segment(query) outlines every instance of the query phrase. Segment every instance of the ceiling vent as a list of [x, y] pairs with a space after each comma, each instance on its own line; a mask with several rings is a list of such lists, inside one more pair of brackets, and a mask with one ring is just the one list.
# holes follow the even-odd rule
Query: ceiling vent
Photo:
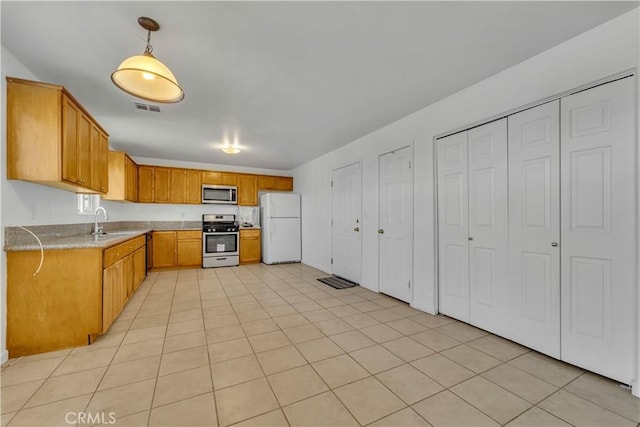
[[155, 112], [159, 113], [160, 111], [160, 107], [156, 105], [148, 104], [137, 102], [134, 101], [134, 106], [135, 104], [136, 109], [153, 112]]

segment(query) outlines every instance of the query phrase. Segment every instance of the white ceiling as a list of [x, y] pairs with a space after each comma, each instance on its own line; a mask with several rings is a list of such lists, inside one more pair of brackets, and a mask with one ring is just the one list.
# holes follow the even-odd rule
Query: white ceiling
[[[638, 6], [638, 2], [585, 1], [499, 2], [142, 2], [1, 2], [1, 43], [42, 81], [63, 84], [109, 132], [111, 146], [136, 156], [287, 170], [328, 152]], [[110, 74], [126, 57], [143, 52], [147, 33], [136, 24], [138, 16], [149, 16], [160, 22], [161, 30], [151, 35], [155, 56], [171, 68], [186, 93], [183, 103], [162, 105], [160, 114], [135, 110], [132, 97], [119, 90], [110, 82]], [[216, 149], [226, 133], [232, 140], [235, 134], [246, 150], [233, 157]]]

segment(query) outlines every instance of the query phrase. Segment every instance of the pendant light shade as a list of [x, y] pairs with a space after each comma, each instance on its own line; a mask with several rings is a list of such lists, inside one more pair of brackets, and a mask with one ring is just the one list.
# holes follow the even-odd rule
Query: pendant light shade
[[184, 97], [184, 93], [172, 72], [161, 62], [154, 57], [152, 53], [153, 49], [150, 44], [150, 37], [151, 31], [157, 31], [160, 27], [153, 19], [142, 17], [137, 20], [141, 26], [148, 30], [147, 46], [144, 53], [125, 59], [120, 65], [117, 70], [112, 73], [111, 78], [114, 84], [126, 93], [145, 100], [161, 103], [173, 103], [181, 101]]

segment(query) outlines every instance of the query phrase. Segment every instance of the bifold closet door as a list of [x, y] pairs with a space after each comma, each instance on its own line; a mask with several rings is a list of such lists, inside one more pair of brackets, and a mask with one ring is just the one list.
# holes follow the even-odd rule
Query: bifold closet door
[[559, 162], [560, 152], [559, 105], [561, 101], [556, 100], [508, 117], [509, 151], [509, 280], [508, 294], [510, 302], [509, 329], [506, 336], [529, 347], [556, 358], [560, 358], [560, 202]]
[[637, 321], [636, 312], [636, 266], [637, 262], [636, 241], [636, 147], [635, 78], [626, 78], [577, 93], [561, 99], [561, 208], [562, 212], [561, 235], [561, 335], [562, 359], [566, 361], [628, 384], [635, 378], [634, 364]]
[[469, 187], [469, 277], [470, 323], [481, 328], [503, 335], [510, 320], [508, 316], [508, 284], [507, 280], [508, 262], [508, 207], [507, 144], [507, 118], [477, 127], [468, 131]]
[[437, 140], [438, 182], [438, 192], [439, 290], [439, 312], [463, 321], [469, 322], [469, 293], [468, 224], [468, 190], [467, 131]]

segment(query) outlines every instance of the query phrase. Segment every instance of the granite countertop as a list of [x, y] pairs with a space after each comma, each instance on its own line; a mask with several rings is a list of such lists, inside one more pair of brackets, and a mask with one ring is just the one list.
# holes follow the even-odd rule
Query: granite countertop
[[[147, 233], [153, 230], [149, 229], [137, 230], [118, 231], [104, 234], [100, 236], [90, 235], [92, 234], [58, 236], [52, 235], [39, 237], [42, 243], [44, 250], [69, 249], [96, 248], [102, 249], [107, 248]], [[41, 248], [34, 237], [30, 236], [31, 240], [28, 242], [10, 245], [5, 245], [5, 251], [25, 251], [38, 250]]]
[[[43, 245], [43, 249], [48, 250], [94, 248], [107, 248], [152, 231], [198, 231], [202, 230], [201, 222], [197, 221], [129, 221], [125, 222], [102, 222], [106, 234], [99, 236], [90, 235], [94, 223], [59, 225], [35, 226], [25, 227], [38, 236]], [[34, 237], [19, 227], [5, 227], [5, 251], [24, 251], [39, 250], [40, 246]]]

